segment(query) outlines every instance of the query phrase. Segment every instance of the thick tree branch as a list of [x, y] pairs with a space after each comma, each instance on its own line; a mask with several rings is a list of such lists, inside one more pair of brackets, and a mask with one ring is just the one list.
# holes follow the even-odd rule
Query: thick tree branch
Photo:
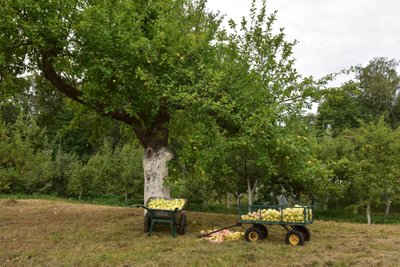
[[49, 53], [44, 52], [42, 55], [42, 70], [45, 78], [58, 90], [66, 96], [71, 99], [88, 107], [93, 109], [101, 114], [126, 123], [132, 126], [140, 141], [144, 144], [146, 132], [144, 127], [140, 120], [135, 117], [128, 114], [122, 110], [117, 110], [110, 112], [104, 112], [104, 106], [99, 103], [90, 104], [86, 102], [82, 99], [83, 93], [77, 89], [66, 82], [55, 70], [52, 62], [52, 58]]
[[45, 53], [43, 53], [42, 56], [42, 70], [45, 78], [50, 81], [51, 84], [58, 90], [66, 96], [71, 99], [82, 104], [87, 105], [81, 98], [82, 96], [82, 92], [81, 92], [75, 88], [65, 82], [62, 78], [55, 70], [52, 63], [51, 57], [49, 56]]

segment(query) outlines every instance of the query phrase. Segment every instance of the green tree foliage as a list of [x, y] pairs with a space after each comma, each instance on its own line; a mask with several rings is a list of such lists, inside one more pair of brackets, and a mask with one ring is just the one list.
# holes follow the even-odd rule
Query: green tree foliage
[[324, 210], [328, 210], [328, 204], [333, 201], [337, 203], [340, 200], [344, 199], [351, 183], [349, 169], [350, 160], [346, 157], [351, 153], [352, 149], [349, 145], [348, 147], [346, 140], [338, 137], [333, 137], [327, 134], [319, 137], [318, 140], [315, 153], [317, 158], [325, 168], [325, 175], [321, 175], [315, 182], [314, 184], [316, 191], [316, 196], [322, 200]]
[[318, 107], [318, 114], [316, 120], [316, 127], [323, 132], [329, 130], [333, 136], [337, 136], [339, 134], [345, 129], [350, 129], [359, 127], [360, 125], [359, 121], [363, 116], [361, 104], [358, 98], [361, 93], [355, 82], [349, 82], [338, 88], [333, 88], [329, 89], [325, 92], [323, 100]]
[[[230, 20], [230, 32], [222, 32], [217, 36], [222, 41], [217, 43], [217, 50], [215, 66], [219, 71], [214, 87], [223, 89], [221, 101], [200, 102], [195, 98], [193, 107], [204, 112], [198, 113], [192, 112], [188, 114], [196, 126], [190, 126], [190, 120], [184, 127], [199, 131], [187, 134], [189, 142], [185, 142], [180, 138], [180, 151], [176, 152], [179, 158], [181, 166], [180, 171], [185, 172], [190, 170], [190, 176], [194, 176], [198, 184], [196, 191], [194, 183], [186, 179], [184, 185], [189, 185], [201, 198], [214, 192], [223, 193], [239, 193], [246, 191], [252, 195], [260, 185], [270, 184], [271, 177], [276, 175], [276, 158], [273, 152], [276, 145], [276, 140], [284, 127], [280, 126], [287, 117], [298, 115], [307, 104], [307, 100], [317, 85], [310, 78], [302, 79], [296, 72], [292, 55], [293, 43], [285, 41], [283, 30], [273, 34], [273, 25], [276, 19], [276, 13], [267, 15], [265, 1], [260, 10], [255, 9], [256, 1], [253, 2], [248, 21], [244, 18], [239, 26]], [[216, 125], [220, 126], [219, 130], [212, 129]]]
[[51, 180], [47, 183], [47, 187], [52, 190], [48, 192], [54, 194], [58, 196], [64, 196], [64, 197], [68, 196], [68, 185], [75, 171], [80, 168], [80, 163], [76, 155], [70, 153], [64, 152], [59, 146], [52, 160], [51, 169], [52, 167], [52, 176]]
[[326, 91], [323, 99], [318, 108], [317, 122], [317, 126], [322, 130], [330, 129], [334, 136], [338, 135], [342, 130], [350, 128], [355, 128], [360, 126], [359, 120], [367, 123], [372, 122], [377, 122], [381, 116], [385, 116], [385, 120], [394, 130], [399, 125], [400, 111], [399, 91], [400, 85], [400, 77], [396, 70], [398, 66], [398, 61], [381, 57], [372, 59], [366, 67], [360, 66], [352, 67], [355, 72], [356, 80], [348, 82], [337, 88], [333, 88]]
[[21, 115], [14, 124], [7, 127], [4, 122], [0, 122], [0, 169], [1, 173], [0, 178], [0, 192], [5, 193], [49, 193], [47, 185], [52, 176], [51, 163], [51, 149], [47, 142], [43, 131], [37, 127], [35, 121], [31, 118], [26, 119]]
[[99, 152], [90, 158], [88, 162], [82, 161], [77, 155], [64, 151], [60, 145], [51, 145], [48, 141], [45, 129], [39, 128], [34, 117], [26, 117], [21, 113], [13, 124], [0, 121], [0, 193], [27, 194], [48, 194], [66, 197], [71, 196], [88, 197], [108, 194], [119, 195], [127, 202], [129, 198], [138, 199], [143, 196], [143, 170], [141, 166], [143, 152], [140, 147], [122, 143], [113, 148], [113, 140], [106, 142], [99, 147]]
[[[42, 79], [46, 79], [51, 86], [71, 99], [105, 115], [129, 125], [146, 151], [146, 158], [155, 159], [169, 144], [169, 126], [172, 112], [181, 109], [193, 109], [197, 111], [208, 112], [222, 117], [230, 112], [229, 101], [224, 87], [220, 86], [219, 53], [217, 43], [224, 43], [218, 37], [220, 21], [217, 16], [206, 11], [205, 1], [172, 0], [164, 1], [120, 1], [116, 2], [96, 1], [68, 1], [59, 2], [37, 1], [18, 1], [4, 0], [0, 12], [7, 15], [1, 17], [0, 62], [1, 68], [0, 79], [5, 90], [15, 84], [19, 77], [28, 71]], [[158, 178], [144, 181], [162, 181], [161, 172], [154, 170], [146, 170], [144, 174]]]
[[206, 208], [209, 201], [218, 199], [218, 194], [224, 194], [228, 189], [227, 184], [229, 180], [226, 176], [222, 166], [221, 157], [221, 146], [225, 140], [215, 120], [204, 118], [204, 114], [197, 114], [197, 116], [184, 111], [174, 112], [174, 122], [171, 126], [171, 134], [177, 137], [173, 139], [171, 147], [176, 157], [171, 163], [172, 170], [167, 181], [174, 194], [184, 196], [189, 200], [189, 204], [198, 206], [201, 205]]
[[373, 121], [377, 121], [382, 115], [386, 116], [385, 120], [392, 128], [396, 128], [400, 123], [400, 100], [399, 96], [400, 84], [400, 77], [396, 70], [399, 65], [399, 62], [393, 59], [389, 59], [381, 57], [372, 59], [366, 67], [358, 66], [356, 68], [356, 77], [358, 80], [361, 93], [359, 96], [360, 103], [365, 117], [365, 122]]
[[177, 1], [122, 1], [115, 3], [100, 1], [91, 2], [77, 1], [50, 2], [46, 1], [5, 1], [1, 8], [2, 17], [1, 52], [2, 79], [3, 84], [30, 70], [43, 77], [55, 88], [70, 98], [112, 118], [125, 122], [132, 126], [143, 146], [157, 148], [168, 145], [168, 134], [169, 111], [188, 103], [194, 98], [198, 98], [198, 92], [204, 89], [204, 83], [210, 79], [214, 80], [212, 71], [209, 66], [211, 42], [214, 38], [218, 25], [213, 16], [205, 12], [205, 2]]
[[351, 149], [347, 151], [345, 156], [350, 160], [348, 164], [351, 182], [355, 189], [359, 198], [358, 203], [354, 205], [355, 208], [362, 207], [366, 209], [366, 213], [369, 225], [371, 222], [371, 204], [381, 204], [385, 201], [391, 200], [390, 198], [399, 194], [400, 187], [399, 180], [399, 163], [398, 158], [399, 152], [399, 139], [398, 132], [391, 129], [381, 118], [377, 123], [362, 124], [358, 129], [344, 131], [341, 137]]
[[68, 184], [68, 193], [76, 195], [80, 199], [87, 196], [116, 195], [122, 195], [127, 203], [128, 197], [138, 199], [143, 196], [143, 184], [142, 180], [143, 174], [143, 170], [141, 166], [141, 160], [143, 156], [142, 149], [128, 144], [119, 146], [113, 149], [109, 142], [105, 142], [97, 154], [91, 157], [87, 163], [76, 167], [73, 172]]
[[232, 124], [225, 127], [227, 139], [225, 149], [227, 164], [231, 170], [231, 175], [237, 182], [237, 187], [245, 187], [249, 195], [249, 203], [252, 203], [252, 195], [260, 185], [265, 186], [270, 185], [272, 180], [277, 177], [290, 180], [294, 172], [287, 175], [279, 171], [279, 155], [276, 154], [277, 140], [283, 136], [286, 128], [286, 124], [290, 117], [300, 115], [303, 108], [307, 106], [307, 100], [314, 92], [318, 85], [310, 78], [301, 78], [294, 68], [294, 60], [292, 56], [292, 49], [295, 43], [286, 42], [283, 28], [274, 34], [274, 23], [276, 19], [276, 13], [268, 14], [265, 0], [259, 12], [255, 7], [256, 2], [253, 1], [248, 20], [244, 17], [239, 27], [234, 22], [230, 22], [232, 34], [228, 34], [229, 45], [225, 49], [227, 50], [222, 68], [226, 69], [227, 76], [223, 81], [235, 103], [233, 108]]
[[78, 196], [78, 199], [82, 199], [83, 196], [88, 196], [93, 195], [97, 196], [96, 192], [99, 192], [94, 185], [94, 175], [97, 170], [90, 165], [81, 165], [76, 167], [71, 175], [70, 179], [67, 186], [68, 193], [72, 195]]

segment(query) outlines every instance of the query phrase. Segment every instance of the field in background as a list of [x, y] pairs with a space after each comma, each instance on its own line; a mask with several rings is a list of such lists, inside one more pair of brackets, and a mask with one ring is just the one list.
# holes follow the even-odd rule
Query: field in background
[[[115, 207], [73, 203], [58, 200], [16, 199], [0, 199], [0, 265], [109, 265], [186, 266], [214, 265], [221, 266], [239, 266], [243, 265], [262, 266], [270, 265], [277, 266], [325, 266], [348, 265], [371, 266], [396, 266], [398, 262], [398, 252], [400, 248], [400, 225], [368, 225], [317, 220], [310, 228], [312, 235], [311, 241], [302, 247], [295, 247], [284, 244], [285, 230], [278, 226], [270, 227], [269, 239], [256, 243], [249, 243], [243, 240], [214, 244], [196, 237], [202, 229], [212, 229], [235, 223], [236, 216], [230, 215], [193, 212], [188, 212], [188, 227], [186, 235], [172, 238], [167, 226], [157, 226], [156, 232], [148, 238], [143, 232], [143, 210], [126, 207]], [[235, 230], [244, 230], [239, 227]]]

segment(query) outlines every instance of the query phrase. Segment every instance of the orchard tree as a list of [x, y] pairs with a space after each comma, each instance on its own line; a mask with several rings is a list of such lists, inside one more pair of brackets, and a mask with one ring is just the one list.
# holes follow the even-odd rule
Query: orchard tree
[[346, 157], [351, 154], [352, 148], [348, 145], [347, 140], [337, 137], [333, 137], [328, 134], [318, 137], [318, 142], [315, 153], [316, 153], [318, 159], [324, 167], [325, 170], [314, 185], [316, 190], [316, 195], [323, 200], [323, 209], [328, 211], [328, 205], [330, 201], [338, 201], [345, 196], [350, 184], [349, 170], [350, 160]]
[[205, 1], [170, 0], [166, 1], [68, 1], [25, 1], [3, 0], [0, 9], [2, 15], [0, 21], [0, 89], [2, 93], [10, 93], [27, 73], [43, 78], [54, 88], [69, 98], [90, 108], [97, 112], [130, 125], [145, 150], [143, 162], [145, 181], [145, 201], [150, 196], [169, 196], [169, 189], [163, 185], [163, 178], [168, 175], [167, 163], [173, 156], [167, 148], [169, 140], [169, 124], [172, 113], [195, 103], [199, 106], [206, 106], [210, 103], [214, 103], [214, 113], [224, 106], [221, 100], [223, 96], [222, 88], [216, 86], [219, 74], [212, 66], [217, 57], [214, 50], [214, 43], [218, 32], [219, 22], [215, 15], [206, 11]]
[[268, 14], [265, 0], [259, 11], [255, 8], [257, 2], [253, 0], [248, 19], [244, 17], [239, 25], [230, 20], [230, 34], [227, 33], [227, 45], [223, 47], [223, 58], [221, 68], [225, 73], [220, 82], [225, 87], [231, 102], [231, 114], [227, 114], [229, 124], [225, 123], [218, 123], [223, 127], [226, 140], [226, 144], [224, 150], [227, 169], [230, 169], [231, 179], [236, 180], [237, 187], [243, 187], [243, 183], [249, 196], [249, 204], [252, 204], [253, 194], [260, 185], [269, 184], [276, 171], [276, 159], [274, 152], [276, 141], [288, 117], [300, 115], [310, 97], [314, 97], [317, 85], [311, 78], [301, 78], [294, 67], [294, 59], [292, 55], [292, 49], [296, 42], [287, 42], [282, 28], [275, 33], [274, 26], [276, 19], [276, 12]]
[[346, 156], [349, 160], [349, 170], [351, 182], [356, 189], [359, 200], [354, 206], [356, 208], [365, 208], [368, 224], [371, 224], [371, 204], [381, 204], [385, 202], [389, 207], [393, 197], [399, 194], [399, 162], [398, 157], [399, 153], [398, 136], [398, 132], [391, 129], [384, 121], [383, 117], [376, 123], [363, 124], [357, 129], [344, 131], [341, 137], [347, 141], [347, 145], [351, 148]]
[[227, 140], [225, 147], [225, 162], [231, 171], [231, 177], [236, 183], [236, 188], [246, 188], [248, 196], [248, 204], [252, 206], [253, 200], [253, 196], [256, 192], [257, 188], [262, 184], [269, 184], [272, 174], [275, 173], [275, 167], [271, 153], [272, 149], [271, 143], [273, 143], [275, 138], [274, 133], [273, 126], [268, 125], [268, 119], [263, 117], [257, 120], [253, 117], [247, 120], [244, 127], [247, 132], [242, 132], [238, 135]]
[[[275, 157], [273, 148], [285, 120], [290, 116], [299, 115], [307, 103], [309, 97], [314, 95], [316, 85], [311, 78], [301, 79], [294, 67], [294, 60], [292, 56], [292, 49], [295, 43], [285, 41], [285, 35], [282, 28], [276, 34], [273, 27], [276, 20], [276, 13], [267, 14], [267, 7], [265, 1], [259, 10], [256, 9], [256, 1], [253, 1], [248, 19], [243, 18], [239, 26], [233, 21], [229, 22], [230, 30], [223, 33], [225, 42], [217, 43], [220, 59], [217, 63], [220, 71], [219, 84], [224, 90], [225, 110], [220, 109], [213, 103], [209, 103], [212, 113], [219, 112], [222, 116], [214, 118], [216, 124], [220, 126], [224, 140], [220, 143], [216, 142], [214, 152], [218, 153], [219, 161], [225, 161], [217, 168], [221, 172], [216, 174], [215, 168], [207, 168], [212, 174], [213, 185], [223, 184], [228, 190], [245, 188], [249, 196], [249, 204], [252, 204], [253, 196], [259, 186], [269, 184], [272, 176], [276, 173]], [[218, 166], [209, 156], [210, 166]], [[210, 184], [210, 179], [206, 178], [204, 184]], [[215, 139], [219, 139], [217, 133]]]

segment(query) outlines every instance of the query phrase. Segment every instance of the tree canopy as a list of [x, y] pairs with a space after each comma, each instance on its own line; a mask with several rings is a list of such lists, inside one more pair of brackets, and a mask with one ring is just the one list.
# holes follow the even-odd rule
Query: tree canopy
[[115, 3], [104, 1], [63, 1], [59, 2], [37, 1], [4, 1], [2, 7], [1, 32], [0, 55], [2, 92], [9, 91], [10, 86], [16, 83], [21, 76], [28, 72], [44, 77], [55, 88], [68, 97], [101, 113], [131, 125], [142, 145], [156, 149], [168, 145], [168, 123], [170, 116], [170, 110], [181, 108], [195, 98], [199, 101], [207, 96], [205, 81], [214, 80], [213, 71], [209, 63], [213, 60], [211, 43], [215, 38], [219, 22], [214, 15], [206, 12], [204, 1], [193, 2], [189, 1], [119, 1]]

